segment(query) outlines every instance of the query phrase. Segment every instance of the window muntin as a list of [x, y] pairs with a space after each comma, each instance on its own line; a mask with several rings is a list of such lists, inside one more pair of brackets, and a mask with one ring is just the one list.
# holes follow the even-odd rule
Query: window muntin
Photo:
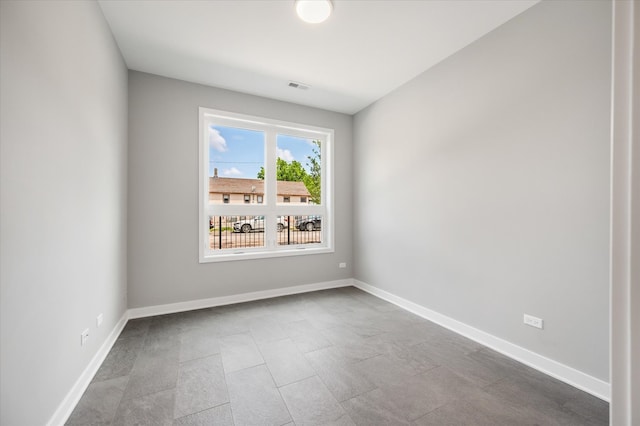
[[[333, 179], [330, 173], [332, 130], [200, 108], [200, 191], [201, 195], [200, 224], [200, 262], [308, 254], [333, 251], [332, 200], [331, 195]], [[307, 156], [313, 155], [313, 148], [317, 149], [316, 158], [317, 162], [316, 177], [317, 187], [323, 190], [313, 199], [303, 179], [284, 181], [277, 179], [278, 158], [292, 160], [284, 150], [303, 161], [306, 173], [312, 172]], [[229, 203], [214, 203], [210, 191], [226, 179], [244, 185], [239, 193], [229, 189]], [[295, 228], [298, 218], [318, 218], [319, 225], [311, 230]], [[283, 191], [293, 185], [285, 182], [293, 182], [301, 187], [296, 193], [285, 194], [290, 200], [285, 204]], [[249, 218], [254, 224], [249, 232], [242, 232], [242, 226]], [[241, 147], [247, 153], [240, 156]], [[235, 222], [243, 222], [238, 226], [234, 227]]]

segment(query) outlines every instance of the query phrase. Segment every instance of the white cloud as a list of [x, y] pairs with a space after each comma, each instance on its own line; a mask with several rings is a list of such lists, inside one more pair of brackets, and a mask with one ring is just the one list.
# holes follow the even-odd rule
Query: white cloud
[[209, 143], [210, 147], [220, 152], [223, 152], [227, 151], [227, 145], [225, 140], [220, 134], [218, 130], [210, 126], [209, 131]]
[[288, 162], [290, 162], [294, 160], [294, 158], [292, 154], [289, 150], [277, 148], [277, 156], [282, 159]]
[[222, 173], [223, 176], [239, 176], [243, 174], [240, 170], [234, 167], [231, 167], [233, 168], [223, 170]]

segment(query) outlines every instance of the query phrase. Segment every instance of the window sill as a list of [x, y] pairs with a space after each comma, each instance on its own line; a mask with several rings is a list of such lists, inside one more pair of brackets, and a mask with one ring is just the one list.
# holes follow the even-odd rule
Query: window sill
[[248, 251], [242, 252], [241, 249], [236, 252], [229, 252], [200, 257], [199, 263], [209, 263], [248, 260], [284, 257], [319, 254], [332, 253], [336, 250], [330, 247], [299, 247], [299, 248], [268, 251]]

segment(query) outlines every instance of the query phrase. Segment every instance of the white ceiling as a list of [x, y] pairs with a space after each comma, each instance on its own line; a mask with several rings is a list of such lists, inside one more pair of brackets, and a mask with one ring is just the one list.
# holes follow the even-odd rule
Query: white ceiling
[[[129, 68], [174, 78], [351, 114], [358, 111], [535, 4], [539, 0], [385, 0], [333, 0], [334, 10], [329, 20], [321, 24], [306, 24], [296, 17], [293, 0], [217, 0], [213, 1], [163, 0], [98, 0]], [[311, 86], [308, 91], [288, 87], [289, 80], [305, 83]]]

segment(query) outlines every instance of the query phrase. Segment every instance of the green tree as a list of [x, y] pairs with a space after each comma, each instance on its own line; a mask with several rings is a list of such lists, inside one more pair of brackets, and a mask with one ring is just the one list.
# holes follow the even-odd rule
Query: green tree
[[312, 143], [316, 146], [312, 149], [313, 155], [307, 157], [308, 160], [307, 165], [310, 171], [304, 179], [304, 182], [310, 194], [312, 202], [320, 203], [321, 199], [321, 141], [316, 140]]
[[[307, 176], [307, 172], [303, 167], [300, 162], [296, 161], [288, 162], [278, 157], [277, 160], [277, 181], [293, 181], [304, 182]], [[261, 167], [256, 178], [264, 180], [264, 167]]]

